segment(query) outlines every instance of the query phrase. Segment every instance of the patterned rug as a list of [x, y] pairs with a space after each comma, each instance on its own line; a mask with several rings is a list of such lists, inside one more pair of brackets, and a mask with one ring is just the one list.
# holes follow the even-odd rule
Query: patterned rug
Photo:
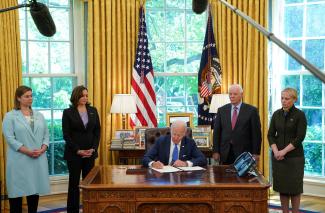
[[[37, 212], [39, 213], [66, 213], [66, 208], [65, 207], [63, 208], [59, 208], [50, 210], [42, 211]], [[280, 210], [280, 206], [271, 204], [269, 204], [269, 213], [282, 213], [281, 208]], [[300, 213], [321, 213], [319, 212], [312, 211], [306, 210], [300, 210]], [[82, 209], [80, 209], [80, 213], [82, 213]]]

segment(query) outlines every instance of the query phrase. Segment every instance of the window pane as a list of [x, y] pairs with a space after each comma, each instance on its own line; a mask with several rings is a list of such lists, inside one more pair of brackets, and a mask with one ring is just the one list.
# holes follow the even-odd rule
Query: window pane
[[[300, 70], [302, 66], [301, 66], [299, 62], [298, 62], [293, 58], [287, 54], [286, 55], [286, 68], [289, 70]], [[290, 40], [288, 45], [293, 49], [299, 54], [302, 55], [302, 41], [300, 40], [292, 40], [291, 42]]]
[[289, 6], [291, 7], [286, 7], [285, 12], [285, 26], [284, 24], [285, 32], [285, 36], [290, 38], [291, 37], [302, 37], [303, 15], [303, 7], [299, 6]]
[[23, 77], [22, 80], [23, 81], [23, 85], [29, 86], [29, 88], [31, 83], [30, 82], [30, 78]]
[[55, 160], [54, 161], [54, 173], [57, 174], [67, 174], [68, 172], [66, 161], [63, 159], [64, 153], [64, 149], [65, 143], [63, 142], [59, 143], [54, 143], [54, 156], [53, 156]]
[[305, 171], [306, 175], [321, 175], [322, 169], [322, 146], [321, 144], [309, 143], [304, 143], [305, 163]]
[[166, 107], [162, 106], [164, 107], [160, 107], [156, 108], [158, 109], [158, 127], [165, 127], [166, 125]]
[[49, 132], [49, 138], [50, 142], [53, 141], [53, 133], [52, 122], [51, 124], [52, 120], [51, 111], [49, 110], [38, 110], [44, 117], [46, 121]]
[[26, 10], [25, 8], [21, 8], [20, 10], [19, 8], [19, 21], [20, 29], [19, 27], [20, 33], [20, 37], [22, 40], [26, 39], [26, 25], [25, 20]]
[[202, 42], [198, 42], [194, 43], [189, 43], [187, 44], [188, 46], [186, 54], [187, 64], [186, 68], [186, 72], [198, 73], [198, 69], [199, 71], [201, 57], [203, 44]]
[[165, 47], [164, 43], [158, 43], [150, 42], [149, 45], [149, 49], [152, 61], [153, 69], [154, 67], [154, 72], [164, 72], [165, 53]]
[[300, 3], [304, 1], [302, 0], [285, 0], [286, 4], [293, 3]]
[[166, 41], [184, 41], [185, 39], [185, 14], [182, 10], [181, 12], [177, 11], [167, 11], [166, 14], [166, 33]]
[[324, 70], [324, 46], [325, 40], [323, 39], [317, 39], [315, 40], [307, 40], [306, 43], [306, 59], [311, 63], [317, 67], [322, 70]]
[[53, 108], [61, 109], [68, 108], [71, 103], [70, 102], [70, 97], [72, 92], [73, 86], [77, 83], [75, 83], [74, 79], [73, 79], [69, 77], [63, 77], [61, 78], [53, 78]]
[[200, 15], [197, 15], [195, 14], [191, 11], [187, 11], [186, 14], [186, 25], [187, 41], [203, 41], [204, 39], [206, 24], [206, 12]]
[[51, 45], [51, 59], [50, 57], [51, 65], [51, 73], [71, 73], [70, 66], [70, 43], [68, 42], [52, 42]]
[[162, 106], [166, 105], [166, 90], [165, 77], [158, 76], [160, 77], [155, 77], [155, 87], [157, 106]]
[[35, 42], [29, 41], [29, 52], [28, 50], [29, 56], [29, 60], [28, 58], [29, 64], [29, 73], [48, 73], [48, 43], [46, 42]]
[[172, 112], [170, 113], [175, 112], [186, 112], [186, 107], [182, 106], [184, 107], [176, 106], [168, 106], [167, 108], [167, 112]]
[[22, 73], [27, 73], [27, 66], [26, 51], [26, 41], [21, 41], [21, 49], [22, 65]]
[[323, 134], [321, 130], [322, 124], [322, 110], [316, 109], [303, 109], [307, 119], [307, 132], [305, 140], [322, 140], [322, 134]]
[[303, 78], [303, 106], [319, 106], [319, 108], [322, 104], [322, 85], [320, 80], [319, 80], [315, 77], [311, 75], [304, 75]]
[[[166, 78], [167, 82], [165, 83], [169, 86], [166, 88], [167, 92], [167, 105], [170, 106], [183, 106], [185, 105], [185, 101], [184, 96], [185, 98], [184, 83], [185, 77], [183, 76], [171, 76], [173, 77], [168, 77]], [[177, 110], [177, 112], [182, 112], [182, 110]], [[167, 110], [170, 109], [172, 108], [167, 108]], [[184, 109], [186, 108], [181, 108]]]
[[185, 0], [186, 8], [187, 9], [192, 9], [192, 0]]
[[63, 110], [53, 110], [53, 138], [52, 142], [63, 141], [62, 123], [62, 118]]
[[163, 8], [164, 6], [164, 0], [146, 0], [146, 8]]
[[284, 76], [282, 77], [282, 81], [281, 86], [282, 84], [282, 88], [281, 90], [285, 88], [290, 87], [296, 89], [298, 94], [296, 95], [298, 95], [298, 99], [296, 103], [296, 105], [299, 105], [300, 101], [300, 76], [298, 75], [291, 75], [289, 76]]
[[164, 41], [165, 29], [165, 23], [164, 12], [162, 11], [148, 11], [146, 15], [147, 30], [149, 42], [149, 44], [153, 42], [160, 42]]
[[315, 4], [313, 5], [308, 5], [307, 8], [307, 25], [308, 27], [306, 28], [307, 32], [307, 36], [325, 36], [325, 28], [319, 26], [324, 26], [325, 20], [325, 15], [324, 17], [325, 11], [325, 4]]
[[192, 113], [193, 113], [193, 125], [196, 126], [197, 126], [198, 112], [197, 113], [198, 107], [196, 106], [191, 106], [187, 107], [186, 111]]
[[197, 76], [188, 76], [190, 77], [185, 77], [185, 82], [186, 100], [186, 105], [192, 105], [196, 107], [197, 107], [198, 103], [198, 87], [197, 83], [198, 81]]
[[56, 26], [56, 32], [53, 37], [50, 38], [53, 40], [60, 40], [69, 41], [69, 22], [70, 24], [69, 17], [69, 8], [51, 8], [49, 9], [52, 16], [54, 22]]
[[184, 9], [185, 7], [185, 0], [166, 0], [166, 6], [169, 8]]
[[166, 72], [184, 72], [184, 64], [185, 44], [183, 43], [168, 43], [170, 44], [166, 44]]
[[51, 85], [50, 78], [31, 78], [31, 87], [33, 90], [33, 107], [36, 108], [51, 108], [52, 104], [51, 97]]
[[69, 4], [69, 0], [49, 0], [49, 4], [50, 8], [52, 6], [58, 6], [56, 7], [61, 6], [68, 6]]

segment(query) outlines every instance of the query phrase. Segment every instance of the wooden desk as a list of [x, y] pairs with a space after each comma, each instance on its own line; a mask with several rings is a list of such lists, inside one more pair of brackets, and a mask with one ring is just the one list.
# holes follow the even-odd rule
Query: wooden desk
[[[118, 151], [119, 153], [119, 164], [128, 164], [128, 160], [130, 159], [135, 160], [133, 159], [141, 160], [143, 160], [142, 159], [144, 155], [146, 150], [142, 149], [136, 149], [132, 150], [124, 149], [110, 149], [110, 151]], [[207, 158], [211, 158], [213, 153], [212, 154], [212, 150], [206, 149], [200, 149]]]
[[142, 213], [157, 212], [183, 213], [194, 212], [198, 213], [231, 212], [250, 212], [263, 213], [268, 211], [268, 196], [267, 191], [270, 186], [267, 182], [263, 183], [249, 177], [239, 178], [236, 173], [227, 172], [227, 166], [210, 166], [204, 171], [167, 173], [159, 173], [150, 169], [146, 169], [136, 174], [126, 174], [126, 168], [141, 168], [138, 166], [116, 166], [95, 166], [81, 184], [83, 201], [83, 212], [87, 213], [110, 212]]

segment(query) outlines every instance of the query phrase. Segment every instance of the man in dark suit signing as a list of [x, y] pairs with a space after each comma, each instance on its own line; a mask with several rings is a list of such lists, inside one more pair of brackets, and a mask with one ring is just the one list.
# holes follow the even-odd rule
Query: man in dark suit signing
[[261, 127], [259, 115], [256, 107], [246, 104], [242, 102], [243, 90], [239, 84], [230, 85], [229, 92], [230, 103], [225, 105], [218, 109], [217, 116], [214, 124], [213, 141], [213, 158], [223, 164], [232, 164], [239, 155], [244, 152], [250, 152], [258, 162], [260, 153], [261, 143]]
[[163, 168], [164, 165], [172, 165], [177, 167], [205, 166], [207, 165], [207, 161], [205, 157], [201, 151], [197, 147], [193, 139], [185, 136], [185, 134], [187, 129], [186, 122], [178, 120], [173, 122], [171, 126], [171, 134], [169, 135], [159, 137], [152, 147], [144, 156], [143, 161], [143, 165], [146, 167], [159, 168], [157, 169]]

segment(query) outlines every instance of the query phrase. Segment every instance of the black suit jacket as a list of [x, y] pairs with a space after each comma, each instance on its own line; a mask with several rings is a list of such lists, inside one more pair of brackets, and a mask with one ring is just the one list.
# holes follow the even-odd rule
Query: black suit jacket
[[71, 107], [63, 111], [62, 124], [63, 137], [66, 143], [65, 146], [64, 159], [68, 160], [72, 160], [80, 158], [80, 156], [76, 154], [78, 150], [85, 150], [93, 148], [95, 151], [91, 158], [97, 158], [98, 154], [97, 152], [99, 144], [100, 136], [100, 123], [98, 113], [96, 108], [87, 105], [88, 123], [86, 127], [84, 125], [78, 111], [76, 107]]
[[242, 153], [246, 151], [256, 155], [260, 155], [261, 143], [261, 127], [259, 115], [256, 107], [243, 103], [242, 104], [238, 116], [236, 124], [233, 131], [231, 125], [231, 104], [228, 104], [218, 109], [218, 112], [215, 120], [213, 136], [213, 151], [219, 153], [221, 162], [225, 162], [227, 159], [230, 147], [231, 140], [233, 145], [233, 150], [236, 158]]
[[[152, 161], [158, 161], [158, 160], [164, 164], [164, 165], [168, 165], [170, 152], [171, 136], [169, 135], [165, 135], [167, 136], [162, 136], [157, 139], [157, 140], [147, 153], [144, 156], [143, 161], [143, 165], [147, 167], [148, 167], [148, 164]], [[181, 142], [179, 156], [179, 160], [186, 161], [191, 161], [193, 164], [193, 166], [206, 166], [207, 162], [206, 158], [202, 152], [198, 149], [193, 139], [184, 136]]]

